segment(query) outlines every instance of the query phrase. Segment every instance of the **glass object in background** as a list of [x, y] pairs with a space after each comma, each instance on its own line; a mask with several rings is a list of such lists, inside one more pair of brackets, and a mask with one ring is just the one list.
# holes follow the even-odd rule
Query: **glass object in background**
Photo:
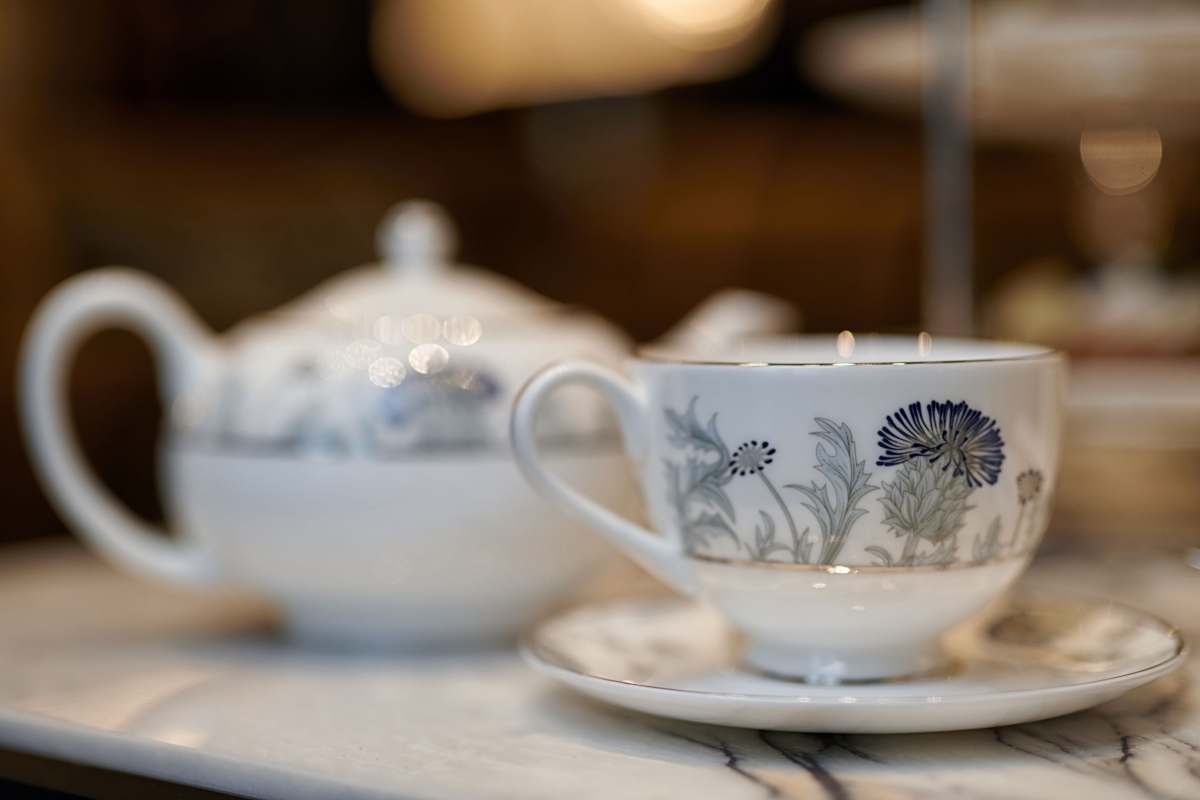
[[[984, 328], [993, 334], [1049, 342], [1080, 352], [1179, 352], [1200, 347], [1200, 286], [1168, 279], [1159, 268], [1173, 222], [1174, 195], [1191, 179], [1189, 151], [1200, 129], [1200, 4], [1181, 0], [1080, 2], [1073, 0], [985, 0], [974, 4], [971, 117], [977, 139], [985, 146], [996, 143], [1063, 153], [1075, 163], [1079, 186], [1074, 203], [1081, 250], [1095, 267], [1087, 281], [1064, 280], [1043, 262], [1032, 263], [1005, 282], [988, 302]], [[806, 46], [808, 70], [819, 84], [857, 103], [901, 111], [915, 109], [926, 64], [922, 22], [911, 9], [890, 9], [831, 20], [813, 32]]]
[[972, 0], [923, 0], [921, 7], [924, 65], [922, 101], [924, 124], [925, 253], [921, 303], [923, 328], [938, 334], [969, 335], [974, 329], [973, 155], [971, 137], [972, 59], [971, 22]]
[[[980, 144], [996, 143], [1059, 154], [1076, 176], [1069, 214], [1083, 273], [1061, 258], [1047, 257], [1016, 266], [984, 301], [983, 327], [991, 334], [1059, 345], [1076, 355], [1058, 515], [1058, 530], [1083, 535], [1183, 542], [1200, 535], [1200, 435], [1200, 363], [1190, 357], [1200, 352], [1200, 278], [1194, 263], [1169, 264], [1180, 201], [1195, 190], [1194, 152], [1200, 135], [1200, 4], [1189, 0], [1101, 0], [983, 0], [975, 4], [972, 120]], [[858, 103], [901, 111], [915, 108], [923, 63], [920, 19], [910, 9], [892, 9], [829, 21], [811, 36], [807, 66], [819, 84]]]

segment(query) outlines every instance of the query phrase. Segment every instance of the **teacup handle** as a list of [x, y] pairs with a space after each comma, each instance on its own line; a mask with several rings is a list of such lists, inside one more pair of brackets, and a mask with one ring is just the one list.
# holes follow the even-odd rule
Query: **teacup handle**
[[93, 474], [79, 448], [69, 419], [67, 380], [76, 349], [89, 334], [110, 326], [131, 329], [148, 338], [156, 357], [165, 409], [170, 411], [170, 402], [202, 375], [217, 357], [212, 337], [175, 293], [162, 283], [133, 270], [106, 268], [85, 273], [63, 282], [43, 300], [25, 334], [21, 352], [19, 401], [22, 426], [34, 467], [50, 499], [72, 528], [103, 556], [128, 570], [172, 583], [203, 585], [217, 582], [219, 572], [210, 553], [196, 542], [169, 540], [124, 507]]
[[589, 499], [549, 473], [538, 454], [534, 436], [534, 421], [541, 403], [550, 392], [565, 384], [578, 383], [595, 388], [611, 403], [617, 413], [626, 449], [635, 461], [642, 461], [648, 442], [648, 404], [637, 387], [622, 376], [593, 363], [578, 361], [552, 365], [534, 376], [524, 387], [515, 402], [511, 424], [512, 445], [518, 464], [533, 486], [568, 512], [601, 532], [616, 546], [653, 574], [677, 590], [691, 595], [697, 590], [696, 579], [688, 567], [680, 541], [670, 536], [656, 534]]

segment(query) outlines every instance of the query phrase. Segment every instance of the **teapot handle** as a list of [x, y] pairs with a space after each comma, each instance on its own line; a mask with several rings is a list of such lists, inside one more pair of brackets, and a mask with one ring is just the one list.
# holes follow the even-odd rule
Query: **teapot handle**
[[204, 585], [217, 583], [218, 569], [212, 554], [195, 542], [170, 540], [123, 506], [98, 479], [86, 463], [71, 426], [67, 390], [70, 365], [82, 340], [105, 327], [124, 327], [147, 338], [157, 361], [164, 408], [170, 410], [172, 401], [214, 367], [219, 353], [212, 336], [176, 293], [160, 281], [130, 269], [106, 268], [83, 273], [60, 284], [41, 302], [24, 336], [20, 361], [19, 403], [22, 426], [35, 470], [52, 503], [73, 529], [103, 557], [133, 572], [173, 583]]

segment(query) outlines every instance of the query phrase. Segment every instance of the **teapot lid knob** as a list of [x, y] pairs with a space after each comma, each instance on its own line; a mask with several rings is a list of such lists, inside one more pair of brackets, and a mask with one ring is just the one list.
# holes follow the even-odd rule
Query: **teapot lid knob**
[[448, 263], [455, 254], [457, 238], [454, 224], [444, 209], [436, 203], [425, 200], [409, 200], [393, 206], [379, 225], [376, 237], [377, 249], [387, 270], [392, 273], [409, 275], [430, 273]]

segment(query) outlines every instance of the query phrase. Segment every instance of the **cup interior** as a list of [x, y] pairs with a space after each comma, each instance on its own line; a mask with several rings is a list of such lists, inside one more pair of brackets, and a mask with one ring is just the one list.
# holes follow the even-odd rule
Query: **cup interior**
[[931, 336], [927, 334], [914, 335], [852, 334], [846, 332], [836, 335], [748, 336], [726, 341], [661, 343], [642, 347], [637, 354], [643, 359], [678, 363], [793, 365], [880, 364], [992, 361], [1022, 359], [1053, 355], [1055, 350], [1044, 346], [1010, 341]]

